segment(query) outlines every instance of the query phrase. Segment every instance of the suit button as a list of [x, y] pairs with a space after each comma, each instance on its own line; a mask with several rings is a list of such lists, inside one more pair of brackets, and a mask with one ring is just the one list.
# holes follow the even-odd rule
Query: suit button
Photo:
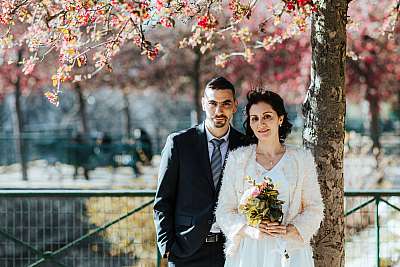
[[213, 222], [213, 220], [209, 219], [208, 221], [208, 225], [209, 223], [211, 225]]

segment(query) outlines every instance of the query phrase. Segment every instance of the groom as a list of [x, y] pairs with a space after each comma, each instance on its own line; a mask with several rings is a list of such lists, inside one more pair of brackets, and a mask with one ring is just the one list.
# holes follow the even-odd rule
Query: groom
[[157, 235], [158, 246], [162, 256], [168, 258], [169, 266], [200, 267], [223, 266], [225, 261], [223, 252], [224, 238], [219, 227], [215, 222], [214, 212], [221, 182], [222, 169], [229, 150], [245, 145], [244, 136], [230, 125], [230, 121], [237, 109], [237, 103], [234, 86], [223, 77], [217, 77], [210, 81], [206, 86], [202, 100], [202, 107], [206, 114], [206, 120], [199, 125], [171, 135], [167, 139], [166, 144], [162, 152], [158, 180], [158, 186], [154, 206], [154, 217]]

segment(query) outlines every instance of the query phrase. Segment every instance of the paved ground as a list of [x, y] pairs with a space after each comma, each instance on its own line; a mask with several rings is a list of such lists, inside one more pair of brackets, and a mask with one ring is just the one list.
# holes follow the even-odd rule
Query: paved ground
[[29, 163], [28, 173], [29, 181], [22, 181], [18, 165], [5, 166], [0, 167], [0, 188], [49, 188], [102, 189], [123, 188], [132, 189], [148, 189], [155, 188], [157, 181], [157, 175], [159, 156], [155, 156], [153, 160], [152, 166], [141, 166], [141, 170], [142, 174], [136, 179], [131, 168], [127, 167], [123, 167], [114, 169], [110, 167], [98, 168], [89, 172], [90, 179], [86, 180], [83, 175], [83, 169], [80, 169], [77, 179], [73, 179], [74, 167], [69, 165], [61, 164], [54, 166], [48, 166], [46, 162], [41, 160]]

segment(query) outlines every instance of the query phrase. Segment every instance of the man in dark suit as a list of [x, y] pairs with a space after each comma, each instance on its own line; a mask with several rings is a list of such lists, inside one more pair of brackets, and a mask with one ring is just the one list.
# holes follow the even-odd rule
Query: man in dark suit
[[244, 136], [230, 125], [230, 121], [237, 109], [237, 103], [234, 86], [222, 76], [210, 81], [206, 86], [202, 100], [203, 109], [206, 113], [206, 120], [199, 125], [169, 136], [162, 152], [158, 181], [158, 186], [154, 206], [154, 213], [158, 246], [162, 256], [168, 258], [169, 266], [201, 267], [218, 266], [223, 266], [225, 261], [223, 250], [224, 238], [219, 227], [215, 222], [215, 217], [214, 213], [221, 183], [222, 171], [225, 160], [229, 151], [245, 144]]

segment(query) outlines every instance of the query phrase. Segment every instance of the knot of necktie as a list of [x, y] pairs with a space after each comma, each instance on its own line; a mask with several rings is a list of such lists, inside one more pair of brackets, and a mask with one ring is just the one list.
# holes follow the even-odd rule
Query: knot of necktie
[[226, 141], [223, 139], [215, 139], [215, 138], [210, 141], [213, 145], [215, 147], [213, 148], [218, 148]]

